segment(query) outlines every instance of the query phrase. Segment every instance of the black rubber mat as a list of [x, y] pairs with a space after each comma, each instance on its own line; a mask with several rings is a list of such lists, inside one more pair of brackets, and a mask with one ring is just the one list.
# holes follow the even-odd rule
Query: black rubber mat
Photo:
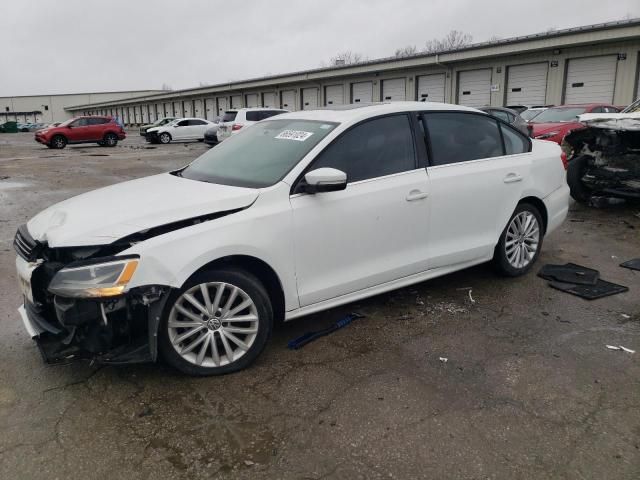
[[637, 258], [621, 263], [620, 266], [626, 268], [640, 271], [640, 258]]
[[544, 265], [538, 273], [538, 276], [546, 280], [581, 285], [588, 285], [595, 286], [599, 279], [599, 271], [571, 263], [568, 263], [564, 265], [556, 265], [550, 264]]
[[602, 280], [598, 280], [596, 285], [580, 285], [568, 283], [556, 282], [553, 281], [549, 283], [550, 286], [557, 289], [580, 297], [585, 299], [592, 300], [597, 299], [616, 294], [625, 292], [629, 290], [627, 287]]

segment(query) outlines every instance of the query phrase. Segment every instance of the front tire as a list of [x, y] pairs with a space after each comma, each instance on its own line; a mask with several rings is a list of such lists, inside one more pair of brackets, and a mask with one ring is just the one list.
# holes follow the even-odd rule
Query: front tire
[[504, 275], [513, 277], [522, 275], [529, 271], [537, 259], [541, 250], [543, 239], [543, 224], [542, 217], [539, 211], [533, 204], [523, 203], [518, 205], [501, 235], [494, 252], [493, 262], [498, 271]]
[[51, 139], [50, 144], [51, 148], [59, 149], [63, 149], [65, 148], [67, 144], [67, 140], [64, 136], [60, 135], [56, 135]]
[[250, 365], [263, 350], [270, 337], [273, 326], [273, 311], [269, 297], [260, 281], [252, 275], [240, 269], [225, 269], [198, 273], [188, 280], [182, 288], [170, 297], [159, 327], [159, 351], [168, 363], [183, 373], [194, 376], [222, 375], [243, 369]]
[[165, 132], [159, 135], [159, 139], [160, 143], [164, 144], [168, 144], [171, 142], [172, 138], [170, 134]]
[[592, 196], [592, 190], [585, 186], [582, 180], [588, 166], [589, 158], [587, 155], [582, 155], [571, 160], [568, 165], [567, 172], [567, 183], [569, 187], [571, 197], [579, 203], [587, 204]]

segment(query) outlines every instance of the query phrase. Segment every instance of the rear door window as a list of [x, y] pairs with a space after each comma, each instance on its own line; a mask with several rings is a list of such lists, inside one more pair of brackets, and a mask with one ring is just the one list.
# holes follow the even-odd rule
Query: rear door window
[[518, 132], [511, 128], [501, 124], [500, 127], [503, 137], [506, 155], [525, 153], [530, 151], [530, 143], [529, 139], [519, 132]]
[[431, 165], [435, 166], [459, 163], [473, 160], [496, 157], [504, 155], [504, 148], [497, 120], [486, 115], [456, 112], [435, 112], [423, 114], [422, 118], [426, 125], [427, 136], [430, 149], [430, 157]]
[[195, 119], [193, 120], [189, 120], [189, 125], [192, 126], [197, 126], [204, 125], [207, 123], [201, 120]]
[[260, 111], [247, 111], [246, 114], [246, 120], [249, 121], [259, 121], [263, 119], [264, 118], [262, 114], [264, 112]]

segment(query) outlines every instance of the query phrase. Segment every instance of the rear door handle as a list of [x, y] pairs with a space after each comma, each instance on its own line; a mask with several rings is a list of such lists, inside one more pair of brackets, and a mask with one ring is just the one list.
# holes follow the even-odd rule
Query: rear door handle
[[406, 200], [410, 202], [419, 200], [424, 199], [428, 197], [428, 193], [420, 191], [421, 190], [411, 190], [406, 198]]
[[523, 176], [514, 173], [510, 173], [503, 179], [504, 183], [512, 183], [519, 182], [523, 180]]

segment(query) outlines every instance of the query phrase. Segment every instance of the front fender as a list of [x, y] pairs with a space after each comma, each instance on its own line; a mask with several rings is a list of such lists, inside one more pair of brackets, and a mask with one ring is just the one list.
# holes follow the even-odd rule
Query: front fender
[[[262, 194], [252, 207], [227, 216], [174, 231], [139, 243], [126, 250], [121, 254], [138, 254], [141, 260], [128, 288], [156, 284], [179, 288], [198, 270], [209, 263], [222, 258], [235, 255], [242, 255], [256, 258], [270, 266], [278, 276], [284, 292], [286, 309], [299, 308], [295, 277], [294, 246], [292, 236], [292, 217], [288, 202], [275, 202], [265, 201]], [[275, 208], [273, 203], [283, 205], [282, 211]]]

